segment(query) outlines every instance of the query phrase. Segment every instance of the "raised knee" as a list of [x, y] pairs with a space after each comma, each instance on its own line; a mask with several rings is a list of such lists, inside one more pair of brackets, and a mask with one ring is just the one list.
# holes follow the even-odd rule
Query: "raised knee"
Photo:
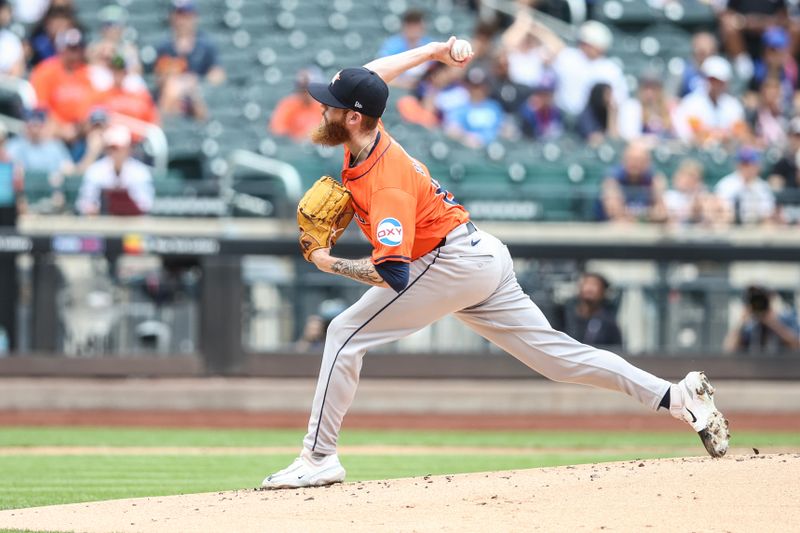
[[330, 351], [337, 352], [341, 351], [351, 339], [355, 329], [351, 322], [347, 320], [344, 314], [340, 314], [332, 320], [328, 326], [326, 334], [326, 352]]
[[346, 322], [342, 314], [340, 314], [332, 319], [328, 326], [326, 333], [326, 339], [335, 339], [342, 336], [344, 331], [346, 328]]

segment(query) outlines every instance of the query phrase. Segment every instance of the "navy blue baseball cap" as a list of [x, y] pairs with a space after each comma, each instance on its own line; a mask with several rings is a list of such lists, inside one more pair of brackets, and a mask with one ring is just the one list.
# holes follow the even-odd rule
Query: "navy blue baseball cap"
[[380, 76], [374, 72], [363, 67], [341, 69], [333, 78], [329, 84], [321, 83], [309, 83], [308, 92], [317, 101], [330, 107], [356, 111], [368, 116], [377, 118], [381, 117], [385, 110], [389, 92], [388, 86]]
[[738, 149], [737, 155], [737, 159], [739, 163], [751, 164], [757, 164], [760, 160], [760, 153], [755, 149], [748, 146], [744, 146]]
[[786, 49], [790, 43], [789, 35], [784, 28], [777, 26], [773, 26], [766, 29], [762, 36], [762, 41], [766, 47], [778, 49]]
[[196, 7], [193, 0], [173, 0], [172, 5], [172, 11], [179, 13], [196, 13]]
[[37, 122], [41, 123], [46, 122], [48, 114], [47, 110], [43, 108], [35, 108], [25, 111], [25, 120], [28, 122]]

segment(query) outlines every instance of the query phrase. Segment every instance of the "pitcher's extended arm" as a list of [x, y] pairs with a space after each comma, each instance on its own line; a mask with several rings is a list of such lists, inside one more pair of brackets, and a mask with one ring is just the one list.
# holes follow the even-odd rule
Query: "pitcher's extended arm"
[[376, 59], [363, 66], [377, 73], [387, 84], [406, 71], [428, 61], [434, 60], [451, 66], [462, 67], [469, 63], [471, 57], [463, 61], [457, 61], [451, 57], [450, 52], [452, 46], [457, 37], [451, 36], [447, 42], [434, 42], [397, 54]]

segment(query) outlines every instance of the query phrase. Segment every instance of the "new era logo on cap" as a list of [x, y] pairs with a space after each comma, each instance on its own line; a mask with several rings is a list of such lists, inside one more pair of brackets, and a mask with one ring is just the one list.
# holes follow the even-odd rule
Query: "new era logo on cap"
[[380, 117], [385, 109], [389, 91], [385, 82], [378, 74], [363, 67], [341, 69], [333, 78], [330, 84], [318, 83], [310, 83], [308, 87], [309, 94], [315, 99], [326, 106], [357, 111], [372, 117]]

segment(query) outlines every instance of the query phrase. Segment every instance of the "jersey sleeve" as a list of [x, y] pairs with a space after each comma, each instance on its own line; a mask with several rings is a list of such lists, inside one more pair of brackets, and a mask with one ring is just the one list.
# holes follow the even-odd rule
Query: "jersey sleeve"
[[412, 258], [412, 249], [415, 236], [416, 210], [416, 201], [414, 196], [405, 191], [398, 188], [383, 188], [374, 193], [371, 202], [370, 218], [373, 222], [372, 229], [374, 233], [371, 237], [374, 244], [372, 256], [373, 264], [379, 264], [385, 261], [391, 261], [410, 262]]
[[410, 273], [409, 263], [388, 260], [375, 266], [376, 270], [383, 280], [396, 292], [401, 292], [408, 284]]

